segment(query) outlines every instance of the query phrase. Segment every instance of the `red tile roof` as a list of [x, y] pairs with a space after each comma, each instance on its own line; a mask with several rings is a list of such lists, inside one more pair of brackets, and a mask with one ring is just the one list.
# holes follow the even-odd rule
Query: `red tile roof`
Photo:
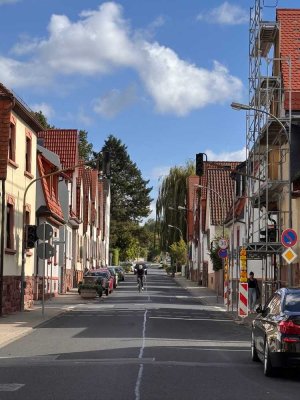
[[[79, 145], [78, 136], [78, 130], [55, 129], [53, 130], [46, 130], [38, 133], [38, 138], [43, 138], [44, 140], [43, 146], [50, 150], [58, 155], [63, 168], [73, 167], [79, 163], [78, 152], [78, 143]], [[68, 173], [71, 177], [72, 172]]]
[[[59, 198], [55, 196], [54, 192], [53, 187], [49, 186], [53, 183], [53, 180], [49, 178], [50, 179], [41, 179], [41, 185], [43, 190], [45, 202], [47, 207], [51, 213], [54, 218], [59, 224], [64, 223], [64, 219], [60, 203]], [[56, 167], [40, 153], [38, 153], [37, 158], [37, 162], [38, 168], [40, 175], [44, 175], [48, 173]]]
[[208, 186], [211, 190], [209, 191], [211, 215], [211, 221], [212, 225], [221, 225], [225, 222], [226, 216], [232, 204], [234, 193], [233, 194], [234, 187], [234, 183], [229, 174], [228, 171], [222, 171], [214, 169], [208, 169], [207, 174], [207, 178]]
[[[279, 48], [281, 58], [291, 57], [291, 84], [290, 81], [290, 69], [287, 62], [282, 61], [281, 64], [283, 83], [285, 91], [291, 89], [292, 91], [291, 96], [292, 110], [300, 110], [300, 9], [277, 9], [276, 16], [280, 24], [279, 29], [280, 29]], [[285, 101], [285, 109], [289, 109], [289, 96], [286, 92]]]
[[[188, 187], [187, 194], [187, 199], [188, 209], [192, 211], [188, 213], [188, 233], [190, 238], [196, 230], [196, 236], [198, 235], [199, 225], [199, 216], [197, 211], [196, 216], [196, 221], [194, 221], [193, 210], [199, 210], [198, 200], [199, 202], [198, 196], [201, 192], [202, 229], [205, 230], [206, 203], [207, 193], [207, 186], [219, 193], [222, 197], [226, 198], [226, 213], [227, 213], [231, 204], [233, 183], [230, 177], [230, 172], [236, 169], [240, 162], [226, 161], [204, 161], [204, 172], [202, 177], [194, 176], [189, 176], [187, 182]], [[213, 224], [218, 225], [222, 220], [222, 203], [219, 196], [211, 193], [211, 209], [213, 210], [212, 215]], [[204, 187], [202, 188], [195, 189], [198, 184]], [[224, 166], [228, 169], [223, 170]]]

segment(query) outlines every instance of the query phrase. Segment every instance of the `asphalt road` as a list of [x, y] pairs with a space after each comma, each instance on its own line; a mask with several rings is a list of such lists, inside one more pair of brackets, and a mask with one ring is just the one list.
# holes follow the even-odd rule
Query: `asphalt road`
[[138, 293], [134, 276], [128, 276], [108, 298], [82, 302], [73, 309], [41, 325], [30, 334], [0, 350], [0, 400], [20, 399], [25, 400], [97, 400], [101, 399], [110, 400], [186, 400], [215, 400], [256, 399], [288, 400], [299, 399], [300, 379], [298, 374], [288, 371], [278, 378], [264, 378], [261, 363], [253, 363], [250, 359], [250, 328], [236, 324], [221, 308], [204, 305], [164, 273], [156, 270], [149, 270], [145, 292]]

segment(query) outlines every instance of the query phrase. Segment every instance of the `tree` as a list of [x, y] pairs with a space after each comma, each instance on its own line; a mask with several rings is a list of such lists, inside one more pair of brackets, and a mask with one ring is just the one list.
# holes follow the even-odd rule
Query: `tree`
[[[127, 147], [118, 139], [112, 135], [110, 135], [105, 142], [101, 152], [108, 151], [111, 156], [111, 171], [110, 175], [111, 189], [111, 219], [117, 221], [134, 221], [139, 222], [143, 218], [147, 217], [150, 213], [150, 204], [152, 200], [149, 195], [153, 187], [147, 187], [149, 180], [144, 180], [138, 167], [130, 158], [127, 152]], [[94, 153], [94, 156], [101, 158], [101, 154]]]
[[39, 122], [43, 127], [45, 130], [50, 129], [55, 129], [55, 126], [49, 124], [46, 117], [41, 110], [37, 112], [32, 112], [32, 114]]
[[86, 161], [88, 161], [92, 158], [93, 154], [93, 146], [92, 144], [88, 142], [87, 138], [88, 132], [84, 130], [80, 130], [79, 133], [79, 154], [80, 158]]
[[176, 271], [178, 266], [179, 269], [181, 266], [186, 264], [187, 258], [187, 246], [184, 240], [182, 239], [181, 238], [178, 242], [174, 242], [170, 247], [170, 252], [171, 258], [175, 260], [176, 264]]
[[195, 174], [195, 167], [193, 161], [188, 161], [185, 166], [176, 166], [170, 169], [169, 174], [164, 178], [160, 187], [156, 205], [156, 212], [160, 238], [160, 246], [162, 251], [167, 251], [168, 247], [175, 241], [179, 239], [180, 235], [177, 229], [169, 230], [168, 225], [172, 225], [178, 227], [183, 232], [183, 236], [186, 237], [186, 211], [178, 211], [178, 206], [187, 207], [186, 201], [187, 195], [187, 184], [186, 182], [188, 177]]
[[94, 157], [103, 160], [103, 152], [109, 152], [111, 160], [110, 161], [110, 166], [111, 209], [110, 242], [111, 248], [120, 248], [120, 259], [125, 260], [138, 252], [144, 253], [146, 239], [139, 225], [141, 219], [147, 217], [150, 213], [150, 202], [151, 204], [150, 192], [152, 188], [147, 186], [149, 182], [143, 179], [140, 171], [135, 163], [130, 158], [127, 152], [127, 147], [118, 139], [111, 134], [106, 140], [99, 154], [94, 152]]

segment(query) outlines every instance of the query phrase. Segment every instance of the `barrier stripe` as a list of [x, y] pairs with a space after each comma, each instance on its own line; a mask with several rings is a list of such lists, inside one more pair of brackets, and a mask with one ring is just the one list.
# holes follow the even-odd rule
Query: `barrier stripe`
[[240, 283], [239, 286], [239, 304], [238, 315], [241, 317], [246, 317], [248, 314], [248, 283]]

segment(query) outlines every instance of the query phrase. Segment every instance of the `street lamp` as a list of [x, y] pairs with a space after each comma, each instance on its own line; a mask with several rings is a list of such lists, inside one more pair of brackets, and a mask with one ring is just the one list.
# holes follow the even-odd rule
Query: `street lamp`
[[180, 235], [180, 239], [183, 240], [183, 237], [181, 229], [175, 226], [168, 224], [168, 227], [173, 228], [179, 231]]
[[[285, 133], [287, 139], [289, 155], [288, 176], [288, 220], [289, 228], [292, 229], [292, 199], [291, 168], [291, 138], [289, 133], [288, 133], [286, 128], [280, 120], [273, 114], [267, 111], [248, 105], [235, 102], [231, 102], [231, 107], [235, 110], [256, 111], [267, 115], [273, 119], [281, 126]], [[288, 272], [288, 278], [289, 284], [291, 287], [292, 279], [291, 270], [289, 267]]]

